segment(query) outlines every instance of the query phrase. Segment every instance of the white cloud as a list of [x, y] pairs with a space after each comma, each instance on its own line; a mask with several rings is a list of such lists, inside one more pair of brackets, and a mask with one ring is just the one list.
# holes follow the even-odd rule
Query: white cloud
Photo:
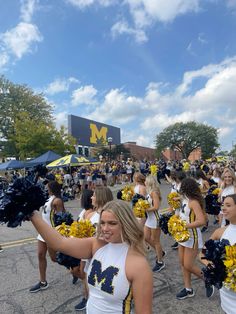
[[66, 0], [66, 2], [75, 6], [79, 9], [83, 9], [92, 5], [97, 4], [106, 7], [117, 3], [117, 0]]
[[[123, 141], [132, 140], [137, 141], [138, 145], [153, 146], [155, 136], [166, 127], [177, 122], [188, 122], [194, 120], [201, 123], [206, 123], [219, 129], [219, 139], [223, 143], [222, 147], [227, 148], [228, 143], [230, 143], [230, 136], [235, 132], [234, 125], [236, 125], [236, 91], [234, 82], [236, 81], [236, 56], [227, 59], [218, 64], [210, 64], [194, 71], [185, 72], [181, 83], [169, 93], [169, 84], [150, 82], [145, 91], [143, 97], [138, 97], [131, 95], [120, 89], [111, 89], [104, 97], [104, 99], [88, 117], [97, 121], [114, 125], [122, 126], [123, 130]], [[192, 90], [195, 79], [203, 78], [205, 83], [201, 86]]]
[[221, 127], [223, 128], [219, 128], [218, 132], [219, 138], [223, 138], [228, 135], [229, 135], [233, 132], [233, 128], [231, 127]]
[[21, 11], [21, 17], [22, 21], [27, 22], [27, 23], [31, 22], [32, 17], [36, 7], [36, 4], [39, 2], [36, 0], [21, 0], [21, 4], [22, 3], [20, 11]]
[[32, 44], [35, 42], [40, 42], [44, 39], [43, 38], [38, 29], [36, 25], [31, 24], [22, 22], [20, 22], [16, 27], [9, 30], [4, 33], [0, 34], [0, 42], [2, 42], [6, 50], [10, 53], [14, 55], [19, 59], [21, 59], [23, 55], [32, 51]]
[[226, 3], [227, 7], [232, 8], [236, 8], [236, 0], [226, 0]]
[[123, 6], [125, 5], [129, 7], [129, 12], [132, 18], [134, 26], [132, 26], [124, 20], [124, 14], [120, 13], [121, 19], [112, 26], [111, 31], [113, 37], [125, 34], [129, 36], [133, 36], [137, 43], [144, 43], [148, 41], [148, 37], [146, 33], [146, 29], [157, 22], [165, 23], [172, 22], [176, 18], [181, 15], [191, 12], [197, 13], [200, 9], [199, 4], [201, 0], [132, 0], [126, 0], [122, 1], [114, 0], [64, 0], [68, 3], [76, 7], [81, 10], [94, 5], [99, 5], [105, 7], [112, 5], [116, 5]]
[[137, 115], [138, 109], [139, 111], [142, 104], [142, 99], [134, 96], [129, 96], [124, 92], [118, 89], [111, 89], [105, 96], [103, 104], [96, 109], [90, 116], [91, 119], [102, 121], [106, 121], [108, 122], [112, 120], [116, 124], [124, 124], [129, 122], [135, 119]]
[[9, 57], [7, 53], [3, 51], [4, 52], [0, 52], [0, 70], [3, 70], [8, 63], [9, 61]]
[[67, 79], [59, 78], [56, 79], [48, 85], [45, 89], [45, 93], [51, 95], [53, 95], [62, 92], [66, 92], [69, 90], [71, 83], [80, 83], [78, 82], [80, 81], [73, 77], [71, 77]]
[[198, 41], [202, 44], [207, 44], [208, 42], [205, 38], [204, 34], [202, 33], [201, 32], [198, 36]]
[[95, 96], [97, 95], [97, 91], [92, 85], [88, 85], [79, 88], [73, 91], [72, 96], [72, 105], [75, 106], [83, 104], [92, 105], [96, 104]]
[[[155, 0], [157, 1], [149, 0], [126, 0], [130, 7], [130, 12], [134, 19], [135, 24], [138, 25], [143, 24], [143, 16], [146, 16], [146, 24], [149, 25], [148, 19], [154, 22], [159, 21], [164, 23], [173, 21], [177, 16], [191, 12], [198, 12], [200, 0]], [[137, 10], [143, 12], [143, 15], [136, 14]]]
[[68, 112], [64, 111], [65, 112], [61, 112], [54, 115], [56, 126], [57, 130], [58, 128], [59, 130], [60, 126], [65, 126], [67, 129], [68, 125]]
[[0, 50], [1, 59], [0, 63], [0, 67], [4, 65], [5, 66], [10, 63], [14, 63], [15, 59], [21, 59], [24, 55], [32, 52], [36, 47], [32, 45], [39, 42], [43, 41], [43, 37], [39, 31], [37, 26], [31, 23], [32, 17], [35, 11], [38, 0], [21, 0], [20, 13], [20, 22], [14, 27], [0, 34], [0, 46], [2, 53]]
[[132, 28], [129, 26], [127, 22], [123, 21], [119, 21], [112, 26], [111, 31], [112, 35], [114, 38], [118, 36], [116, 35], [121, 35], [123, 34], [130, 35], [134, 37], [136, 42], [139, 43], [143, 43], [147, 41], [148, 39], [145, 33], [142, 29], [138, 29]]

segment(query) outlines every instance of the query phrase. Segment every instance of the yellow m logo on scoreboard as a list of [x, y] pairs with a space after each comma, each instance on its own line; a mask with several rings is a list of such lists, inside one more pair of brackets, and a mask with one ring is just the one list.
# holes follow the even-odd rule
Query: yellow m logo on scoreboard
[[99, 131], [96, 125], [97, 124], [90, 123], [91, 134], [90, 141], [91, 144], [97, 144], [98, 140], [102, 140], [100, 141], [105, 144], [107, 140], [107, 134], [108, 128], [103, 126]]

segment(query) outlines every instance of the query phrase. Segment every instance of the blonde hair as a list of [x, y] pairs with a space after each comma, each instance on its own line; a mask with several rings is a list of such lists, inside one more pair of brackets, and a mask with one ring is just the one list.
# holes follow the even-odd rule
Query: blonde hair
[[227, 168], [225, 168], [222, 174], [221, 178], [223, 182], [222, 184], [222, 188], [225, 188], [226, 187], [224, 181], [225, 176], [226, 174], [230, 174], [230, 175], [232, 178], [232, 185], [235, 186], [236, 186], [236, 178], [234, 173], [231, 169]]
[[108, 202], [113, 200], [113, 195], [111, 190], [110, 189], [110, 188], [103, 186], [96, 186], [94, 192], [96, 199], [96, 205], [95, 203], [96, 208], [101, 208]]
[[146, 179], [145, 183], [148, 194], [150, 194], [152, 192], [156, 192], [158, 194], [159, 198], [160, 201], [161, 199], [161, 194], [158, 182], [157, 181], [156, 177], [152, 176], [153, 175], [148, 175], [146, 178]]
[[143, 230], [140, 224], [139, 224], [130, 207], [127, 203], [121, 200], [115, 200], [107, 203], [103, 208], [100, 215], [100, 220], [98, 225], [97, 234], [98, 239], [101, 235], [101, 219], [103, 211], [107, 211], [114, 214], [118, 220], [121, 227], [121, 237], [123, 242], [125, 242], [132, 248], [143, 255], [145, 255], [144, 242], [144, 235]]

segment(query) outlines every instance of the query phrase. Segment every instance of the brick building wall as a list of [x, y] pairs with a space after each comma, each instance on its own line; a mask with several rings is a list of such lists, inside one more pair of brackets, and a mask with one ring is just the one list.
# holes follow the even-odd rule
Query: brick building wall
[[151, 160], [155, 160], [155, 149], [150, 148], [137, 145], [136, 146], [136, 142], [126, 142], [128, 143], [123, 143], [123, 144], [126, 148], [130, 150], [131, 156], [133, 159], [138, 160], [144, 160], [142, 159]]
[[[183, 159], [182, 155], [179, 151], [169, 150], [171, 149], [167, 149], [163, 151], [162, 154], [165, 160], [181, 160]], [[188, 158], [189, 161], [193, 161], [201, 159], [201, 150], [202, 149], [198, 148], [191, 152]]]

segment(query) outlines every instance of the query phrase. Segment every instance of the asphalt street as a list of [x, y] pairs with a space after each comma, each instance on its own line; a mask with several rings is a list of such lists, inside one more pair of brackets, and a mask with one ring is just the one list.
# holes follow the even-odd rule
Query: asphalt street
[[[81, 299], [81, 283], [79, 282], [75, 285], [72, 284], [72, 276], [64, 267], [54, 263], [48, 258], [47, 279], [50, 286], [47, 290], [32, 294], [29, 291], [30, 287], [39, 281], [38, 271], [36, 232], [30, 222], [24, 222], [22, 226], [14, 229], [8, 228], [2, 224], [0, 227], [0, 243], [4, 249], [0, 256], [0, 314], [44, 314], [75, 313], [74, 307]], [[165, 259], [166, 267], [159, 273], [154, 273], [154, 288], [153, 313], [168, 314], [180, 314], [199, 313], [203, 314], [208, 313], [219, 314], [223, 313], [220, 308], [219, 291], [210, 299], [205, 298], [205, 291], [203, 281], [196, 279], [193, 280], [193, 287], [195, 291], [195, 297], [184, 300], [177, 300], [175, 296], [183, 287], [182, 277], [178, 260], [178, 255], [177, 251], [170, 249], [173, 241], [170, 236], [162, 235], [162, 241], [163, 247], [167, 252]], [[76, 217], [79, 213], [79, 201], [76, 200], [65, 203], [67, 209]], [[163, 200], [162, 208], [166, 208], [166, 196], [171, 188], [164, 182], [161, 183], [161, 189]], [[152, 267], [155, 264], [153, 252], [149, 252], [148, 258]], [[209, 230], [204, 236], [206, 240], [215, 228], [211, 222]], [[112, 187], [115, 194], [120, 187]]]

